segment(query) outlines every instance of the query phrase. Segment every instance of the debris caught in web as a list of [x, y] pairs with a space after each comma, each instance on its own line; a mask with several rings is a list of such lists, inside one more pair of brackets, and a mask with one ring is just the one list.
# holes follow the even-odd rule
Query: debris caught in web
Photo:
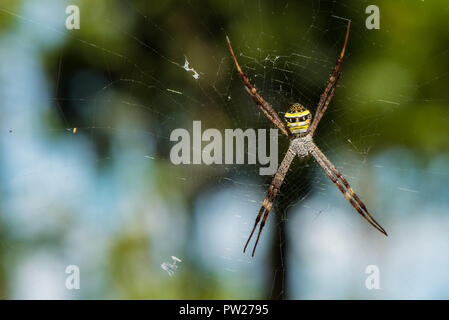
[[197, 71], [194, 69], [189, 67], [189, 63], [186, 57], [185, 58], [185, 62], [183, 67], [187, 72], [191, 72], [194, 74], [192, 75], [194, 79], [199, 79], [199, 75]]
[[162, 269], [164, 269], [168, 273], [170, 277], [174, 274], [178, 267], [177, 262], [182, 262], [182, 260], [174, 256], [172, 256], [173, 263], [165, 262], [161, 264]]

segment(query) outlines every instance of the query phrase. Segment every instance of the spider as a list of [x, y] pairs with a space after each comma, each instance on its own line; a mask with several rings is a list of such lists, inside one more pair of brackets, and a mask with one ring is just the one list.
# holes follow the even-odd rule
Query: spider
[[252, 253], [253, 257], [259, 240], [259, 239], [276, 196], [279, 191], [284, 179], [295, 156], [300, 158], [304, 158], [311, 154], [328, 176], [362, 217], [368, 221], [371, 225], [382, 233], [387, 236], [386, 232], [376, 221], [368, 211], [365, 205], [356, 194], [347, 181], [339, 171], [316, 145], [313, 140], [313, 135], [331, 100], [334, 95], [336, 86], [341, 74], [340, 70], [349, 36], [350, 27], [351, 21], [348, 22], [344, 44], [337, 62], [318, 103], [315, 116], [312, 122], [312, 113], [299, 103], [295, 103], [285, 115], [285, 122], [281, 119], [272, 107], [259, 93], [242, 70], [236, 58], [230, 42], [229, 37], [226, 37], [230, 52], [235, 63], [237, 69], [244, 83], [245, 89], [256, 104], [265, 115], [290, 141], [289, 147], [269, 187], [261, 208], [255, 220], [254, 225], [242, 252], [245, 252], [250, 241], [259, 223], [260, 225], [256, 241]]

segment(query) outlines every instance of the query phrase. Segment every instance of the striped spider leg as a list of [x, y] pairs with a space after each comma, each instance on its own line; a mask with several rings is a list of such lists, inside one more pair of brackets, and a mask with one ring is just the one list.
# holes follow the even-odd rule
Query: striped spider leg
[[252, 85], [249, 79], [246, 75], [242, 70], [236, 58], [233, 50], [228, 36], [226, 36], [227, 41], [229, 48], [231, 54], [235, 63], [237, 69], [245, 85], [246, 90], [256, 104], [269, 120], [273, 122], [276, 127], [281, 130], [281, 132], [288, 136], [290, 138], [292, 137], [292, 133], [290, 131], [287, 127], [285, 123], [278, 115], [268, 102], [258, 93], [256, 88]]
[[[253, 257], [259, 240], [259, 239], [269, 213], [271, 210], [273, 202], [289, 169], [291, 163], [295, 156], [295, 152], [290, 147], [277, 171], [269, 188], [268, 189], [266, 198], [264, 199], [263, 204], [256, 218], [254, 226], [250, 235], [244, 247], [243, 253], [245, 252], [248, 245], [260, 220], [262, 219], [259, 230], [256, 242], [252, 252]], [[278, 115], [269, 103], [258, 93], [256, 88], [251, 83], [249, 79], [242, 70], [235, 56], [229, 37], [226, 37], [230, 52], [234, 61], [236, 67], [244, 83], [246, 90], [255, 103], [270, 121], [284, 134], [291, 139], [295, 137], [294, 136], [283, 120]]]
[[332, 181], [339, 189], [343, 193], [346, 198], [362, 217], [368, 221], [371, 225], [382, 233], [387, 236], [387, 233], [371, 215], [368, 211], [365, 205], [355, 193], [345, 178], [317, 146], [314, 143], [310, 151], [310, 152], [315, 159]]
[[341, 51], [340, 56], [329, 79], [328, 83], [324, 91], [321, 96], [315, 113], [315, 117], [310, 127], [309, 133], [312, 137], [315, 131], [331, 100], [335, 92], [336, 85], [340, 77], [340, 69], [343, 59], [345, 53], [346, 47], [348, 41], [351, 21], [349, 20], [348, 22], [345, 40], [343, 47]]
[[296, 153], [293, 147], [294, 146], [290, 146], [273, 179], [268, 189], [267, 194], [263, 202], [263, 204], [256, 218], [253, 228], [247, 241], [244, 247], [243, 253], [245, 252], [248, 245], [260, 220], [262, 219], [256, 241], [252, 253], [253, 257], [262, 231], [265, 225], [268, 215], [271, 210], [273, 202], [281, 186], [291, 164], [296, 155]]
[[[313, 142], [313, 144], [309, 151], [319, 164], [332, 181], [344, 195], [351, 204], [357, 211], [361, 215], [374, 227], [382, 233], [386, 235], [388, 234], [386, 232], [369, 213], [365, 205], [355, 193], [347, 181], [334, 165], [330, 161], [318, 147]], [[312, 137], [333, 96], [334, 96], [336, 85], [340, 77], [341, 72], [340, 70], [349, 36], [350, 25], [351, 21], [348, 21], [347, 30], [344, 44], [337, 62], [331, 75], [327, 85], [323, 93], [320, 98], [313, 122], [310, 127], [308, 134]]]

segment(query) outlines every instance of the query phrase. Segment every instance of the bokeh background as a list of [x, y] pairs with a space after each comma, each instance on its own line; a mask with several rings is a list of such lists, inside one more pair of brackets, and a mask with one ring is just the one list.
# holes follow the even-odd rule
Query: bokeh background
[[[0, 0], [0, 297], [6, 299], [445, 299], [449, 298], [449, 127], [449, 8], [446, 0], [374, 1], [209, 1], [15, 1]], [[295, 161], [277, 200], [254, 258], [241, 251], [272, 177], [259, 175], [259, 165], [173, 165], [169, 159], [171, 131], [177, 128], [191, 129], [193, 120], [201, 120], [204, 128], [270, 128], [270, 123], [259, 112], [245, 92], [227, 50], [225, 35], [229, 35], [242, 67], [281, 115], [296, 100], [314, 109], [343, 43], [347, 18], [353, 22], [342, 74], [335, 96], [317, 131], [316, 142], [343, 173], [390, 236], [384, 237], [363, 220], [313, 161]], [[65, 29], [66, 8], [69, 4], [80, 6], [80, 30]], [[380, 30], [367, 30], [365, 8], [373, 3], [380, 7]], [[67, 265], [80, 267], [80, 290], [68, 290], [65, 285]], [[366, 268], [372, 264], [379, 268], [380, 289], [368, 290]], [[172, 255], [182, 260], [171, 277], [160, 265], [173, 262]], [[280, 134], [279, 161], [289, 145]]]

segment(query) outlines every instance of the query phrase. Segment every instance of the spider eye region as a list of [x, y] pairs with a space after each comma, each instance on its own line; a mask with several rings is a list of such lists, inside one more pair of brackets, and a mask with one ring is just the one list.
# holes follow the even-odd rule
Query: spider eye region
[[289, 112], [285, 113], [285, 118], [288, 127], [290, 131], [294, 134], [302, 134], [307, 132], [310, 125], [311, 120], [312, 116], [309, 110], [300, 104], [295, 102], [290, 108]]

